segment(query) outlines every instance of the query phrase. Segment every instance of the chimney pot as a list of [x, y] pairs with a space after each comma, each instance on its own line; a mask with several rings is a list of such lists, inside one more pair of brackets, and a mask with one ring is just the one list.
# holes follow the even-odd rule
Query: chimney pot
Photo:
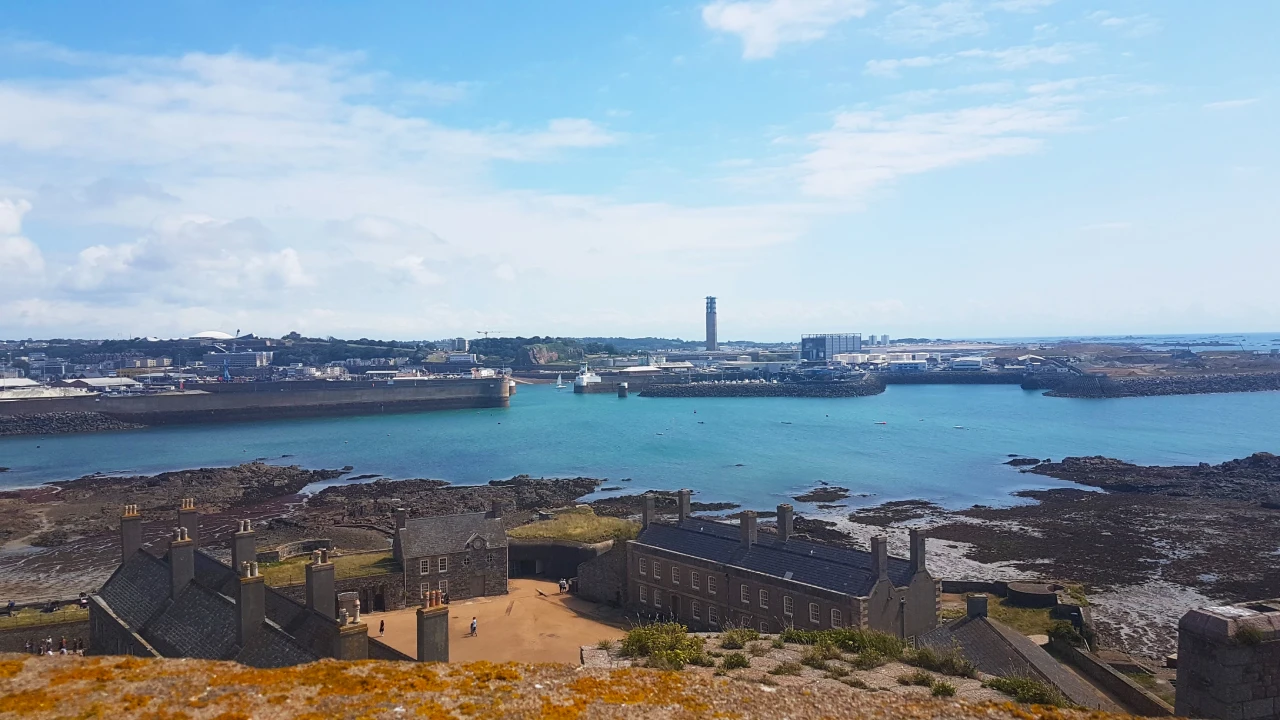
[[788, 540], [793, 533], [794, 519], [794, 513], [793, 506], [789, 504], [779, 504], [777, 507], [777, 528], [779, 540], [784, 542]]
[[653, 522], [655, 514], [655, 500], [653, 496], [647, 494], [642, 497], [642, 509], [641, 520], [642, 528], [646, 528]]
[[142, 530], [140, 518], [137, 505], [125, 505], [121, 520], [121, 563], [125, 562], [141, 548]]
[[186, 536], [185, 528], [176, 528], [168, 553], [171, 578], [171, 598], [176, 599], [194, 577], [194, 543]]
[[178, 513], [178, 525], [184, 529], [186, 539], [190, 539], [198, 548], [199, 544], [199, 514], [195, 507], [193, 498], [184, 498], [181, 501]]
[[679, 520], [682, 524], [687, 519], [691, 517], [691, 497], [692, 491], [688, 489], [681, 489], [677, 491], [678, 514]]
[[966, 599], [967, 616], [971, 618], [983, 617], [987, 617], [988, 613], [988, 596], [983, 593], [970, 594]]
[[757, 512], [748, 510], [740, 513], [740, 539], [742, 546], [749, 547], [757, 542]]
[[332, 619], [336, 617], [337, 605], [337, 597], [335, 583], [335, 570], [334, 565], [328, 562], [328, 554], [326, 550], [320, 550], [312, 557], [316, 560], [305, 566], [305, 592], [306, 606], [327, 618]]

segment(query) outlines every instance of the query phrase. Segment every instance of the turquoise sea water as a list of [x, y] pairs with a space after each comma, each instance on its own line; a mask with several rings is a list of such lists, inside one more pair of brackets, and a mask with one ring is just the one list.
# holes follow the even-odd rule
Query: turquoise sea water
[[228, 465], [259, 458], [317, 468], [355, 467], [351, 475], [375, 473], [394, 478], [427, 477], [472, 484], [515, 475], [601, 477], [631, 493], [648, 488], [692, 487], [706, 500], [725, 500], [763, 509], [822, 480], [869, 496], [851, 499], [856, 506], [896, 499], [925, 498], [952, 507], [1013, 502], [1010, 491], [1064, 485], [1050, 479], [1018, 473], [1002, 464], [1010, 453], [1057, 459], [1067, 455], [1108, 455], [1140, 463], [1214, 463], [1260, 451], [1280, 452], [1280, 392], [1094, 400], [1048, 398], [1010, 386], [890, 386], [884, 394], [865, 398], [656, 399], [574, 394], [547, 386], [521, 386], [510, 408], [157, 428], [124, 432], [0, 439], [1, 487], [20, 487], [97, 472], [147, 473], [191, 467]]

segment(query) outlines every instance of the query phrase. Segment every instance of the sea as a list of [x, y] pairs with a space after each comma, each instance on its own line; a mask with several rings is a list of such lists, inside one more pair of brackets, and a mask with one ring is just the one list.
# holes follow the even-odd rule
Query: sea
[[850, 508], [903, 499], [927, 499], [949, 508], [1026, 503], [1011, 492], [1064, 486], [1068, 483], [1021, 472], [1005, 464], [1012, 454], [1057, 460], [1068, 455], [1103, 455], [1143, 464], [1216, 463], [1261, 451], [1280, 452], [1280, 392], [1085, 400], [1048, 397], [1013, 386], [891, 386], [881, 395], [857, 398], [743, 398], [681, 399], [579, 395], [547, 385], [521, 385], [508, 408], [159, 427], [120, 432], [0, 438], [0, 489], [25, 487], [97, 473], [150, 474], [168, 470], [232, 465], [253, 460], [315, 468], [353, 468], [338, 484], [360, 475], [441, 479], [460, 484], [477, 484], [522, 474], [538, 477], [588, 476], [607, 480], [597, 497], [656, 489], [692, 488], [700, 500], [733, 502], [749, 508], [766, 509], [822, 482], [850, 489]]

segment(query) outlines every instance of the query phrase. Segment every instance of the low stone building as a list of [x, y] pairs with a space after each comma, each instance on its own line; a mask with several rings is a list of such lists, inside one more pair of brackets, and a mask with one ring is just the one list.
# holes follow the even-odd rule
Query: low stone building
[[639, 538], [628, 543], [626, 606], [642, 614], [674, 618], [696, 630], [716, 630], [730, 625], [756, 628], [763, 632], [777, 632], [786, 627], [809, 629], [853, 627], [876, 629], [908, 639], [937, 627], [941, 589], [925, 566], [925, 538], [912, 530], [910, 560], [889, 557], [886, 537], [873, 537], [869, 552], [794, 538], [792, 506], [778, 505], [777, 535], [758, 534], [755, 511], [741, 512], [738, 525], [691, 517], [689, 490], [678, 491], [678, 521], [674, 524], [654, 522], [653, 498], [646, 496]]
[[1264, 718], [1280, 718], [1280, 598], [1196, 609], [1180, 619], [1177, 667], [1176, 715], [1183, 717], [1212, 718], [1222, 720], [1252, 720]]
[[508, 588], [508, 545], [501, 504], [495, 500], [489, 512], [427, 517], [409, 518], [405, 509], [395, 511], [396, 532], [393, 538], [393, 558], [403, 566], [406, 595], [413, 601], [429, 591], [441, 591], [451, 600], [483, 596], [507, 594]]

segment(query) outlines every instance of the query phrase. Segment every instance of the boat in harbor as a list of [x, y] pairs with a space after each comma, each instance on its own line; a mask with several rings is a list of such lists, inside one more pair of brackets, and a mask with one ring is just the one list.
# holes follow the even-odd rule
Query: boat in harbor
[[568, 386], [563, 382], [562, 374], [558, 374], [556, 383], [555, 387], [558, 389], [563, 389]]
[[575, 377], [573, 382], [574, 392], [579, 394], [588, 392], [588, 387], [592, 385], [596, 385], [602, 382], [601, 376], [591, 371], [587, 362], [583, 362], [580, 366], [579, 374]]

